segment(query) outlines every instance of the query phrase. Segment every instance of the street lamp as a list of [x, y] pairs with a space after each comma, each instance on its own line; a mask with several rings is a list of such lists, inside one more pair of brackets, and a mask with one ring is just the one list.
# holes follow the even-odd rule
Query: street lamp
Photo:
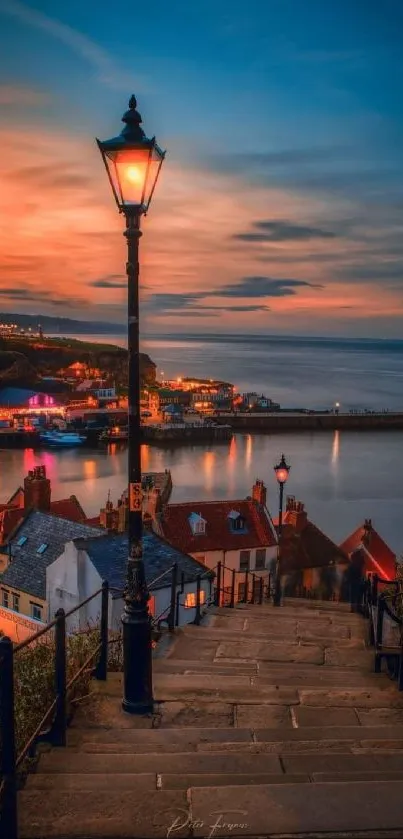
[[128, 258], [126, 265], [128, 288], [128, 437], [129, 528], [128, 539], [129, 544], [124, 612], [122, 616], [123, 632], [123, 709], [130, 713], [145, 713], [153, 708], [151, 620], [148, 607], [149, 594], [146, 579], [142, 548], [142, 499], [140, 417], [139, 319], [139, 245], [141, 216], [147, 213], [165, 154], [156, 143], [155, 137], [148, 139], [141, 127], [142, 119], [138, 112], [136, 98], [132, 96], [129, 102], [129, 108], [121, 118], [125, 126], [119, 136], [105, 141], [97, 141], [119, 211], [125, 215], [126, 227], [124, 234], [127, 240]]
[[279, 509], [278, 532], [278, 549], [276, 567], [275, 587], [273, 599], [273, 606], [280, 606], [281, 602], [281, 579], [280, 556], [280, 551], [282, 532], [283, 500], [284, 486], [288, 479], [291, 467], [287, 463], [283, 453], [280, 461], [274, 468], [275, 473], [279, 486]]

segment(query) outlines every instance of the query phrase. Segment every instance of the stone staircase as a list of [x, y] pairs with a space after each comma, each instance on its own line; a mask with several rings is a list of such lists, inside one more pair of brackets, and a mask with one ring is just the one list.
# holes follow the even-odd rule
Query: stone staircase
[[20, 832], [22, 839], [81, 839], [85, 837], [260, 837], [374, 837], [403, 837], [403, 696], [385, 674], [373, 673], [374, 653], [366, 647], [367, 622], [344, 605], [290, 600], [277, 610], [269, 604], [214, 610], [205, 626], [189, 626], [177, 632], [165, 654], [154, 661], [156, 713], [141, 719], [121, 712], [121, 674], [109, 674], [107, 683], [94, 683], [94, 693], [80, 708], [68, 733], [68, 746], [42, 754], [37, 770], [19, 796]]

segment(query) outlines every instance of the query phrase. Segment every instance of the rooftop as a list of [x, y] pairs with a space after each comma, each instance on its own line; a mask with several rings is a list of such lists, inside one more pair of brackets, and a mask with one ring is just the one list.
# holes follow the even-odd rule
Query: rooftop
[[[128, 534], [112, 534], [94, 538], [75, 539], [75, 543], [78, 548], [85, 550], [102, 579], [107, 580], [112, 587], [123, 588], [126, 581], [128, 550]], [[150, 585], [154, 579], [167, 570], [177, 562], [179, 575], [183, 573], [186, 582], [193, 582], [200, 573], [206, 572], [205, 567], [182, 551], [178, 550], [162, 538], [151, 532], [146, 531], [143, 535], [143, 556], [145, 567], [147, 584]], [[163, 588], [170, 584], [170, 579], [167, 575], [150, 588], [154, 589]]]
[[[267, 511], [263, 506], [252, 500], [243, 500], [217, 501], [209, 502], [201, 501], [186, 503], [169, 504], [165, 508], [161, 523], [162, 531], [165, 538], [178, 549], [191, 553], [218, 550], [230, 550], [249, 549], [257, 547], [271, 547], [277, 544], [276, 535]], [[193, 533], [191, 525], [191, 517], [193, 513], [199, 516], [206, 522], [204, 532]], [[244, 521], [243, 529], [234, 529], [233, 525], [234, 513], [238, 513]]]
[[68, 520], [52, 514], [33, 510], [28, 513], [13, 534], [9, 542], [12, 559], [11, 563], [0, 577], [0, 584], [23, 591], [43, 600], [46, 598], [46, 568], [60, 556], [66, 543], [80, 537], [90, 537], [104, 534], [104, 530], [90, 527], [85, 524]]
[[349, 556], [359, 549], [364, 548], [367, 559], [366, 562], [366, 570], [372, 573], [375, 573], [387, 579], [395, 579], [396, 561], [396, 556], [374, 528], [370, 519], [368, 519], [344, 540], [340, 546]]

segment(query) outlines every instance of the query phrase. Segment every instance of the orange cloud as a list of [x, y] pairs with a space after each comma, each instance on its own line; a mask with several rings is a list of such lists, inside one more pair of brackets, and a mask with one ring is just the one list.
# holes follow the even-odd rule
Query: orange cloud
[[[148, 218], [144, 219], [141, 253], [144, 310], [143, 325], [146, 329], [158, 328], [225, 324], [223, 328], [276, 329], [285, 324], [289, 330], [298, 329], [298, 323], [310, 315], [331, 319], [335, 316], [360, 318], [377, 311], [383, 314], [399, 310], [393, 288], [382, 292], [382, 304], [376, 283], [347, 284], [334, 273], [362, 256], [363, 242], [336, 236], [309, 239], [309, 220], [330, 218], [330, 204], [279, 189], [246, 185], [238, 177], [177, 165], [168, 154]], [[30, 131], [0, 127], [0, 177], [3, 185], [0, 196], [0, 309], [65, 313], [87, 319], [124, 320], [126, 291], [122, 279], [126, 258], [123, 235], [124, 221], [116, 209], [99, 155], [93, 140], [32, 124]], [[298, 287], [254, 299], [224, 290], [249, 276], [301, 281]], [[239, 232], [251, 230], [258, 219], [272, 219], [277, 240], [253, 241], [236, 238]], [[173, 295], [198, 294], [199, 300], [179, 307], [164, 305], [167, 292]], [[292, 240], [293, 227], [304, 224], [305, 233], [297, 230]], [[290, 240], [282, 240], [287, 230]]]

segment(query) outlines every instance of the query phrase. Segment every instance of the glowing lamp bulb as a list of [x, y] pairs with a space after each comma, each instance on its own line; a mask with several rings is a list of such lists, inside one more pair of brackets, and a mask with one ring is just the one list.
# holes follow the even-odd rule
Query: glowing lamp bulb
[[127, 180], [134, 184], [138, 185], [142, 183], [143, 179], [142, 173], [139, 167], [135, 165], [129, 165], [126, 169], [126, 176]]

